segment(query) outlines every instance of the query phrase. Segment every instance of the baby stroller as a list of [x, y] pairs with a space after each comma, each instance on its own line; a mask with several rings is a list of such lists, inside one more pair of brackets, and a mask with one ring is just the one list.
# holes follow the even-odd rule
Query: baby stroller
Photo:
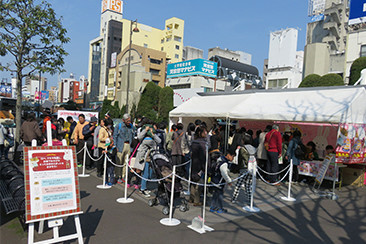
[[[172, 178], [171, 177], [158, 181], [158, 185], [155, 198], [149, 200], [147, 204], [151, 207], [159, 204], [164, 205], [162, 212], [165, 216], [169, 214], [172, 183]], [[172, 173], [172, 165], [167, 156], [156, 151], [151, 151], [150, 153], [151, 165], [152, 169], [156, 176], [156, 177], [160, 179], [165, 177]], [[183, 188], [181, 183], [179, 179], [175, 178], [174, 193], [174, 200], [173, 204], [179, 202], [179, 211], [184, 212], [188, 210], [188, 204], [185, 198], [181, 196]]]

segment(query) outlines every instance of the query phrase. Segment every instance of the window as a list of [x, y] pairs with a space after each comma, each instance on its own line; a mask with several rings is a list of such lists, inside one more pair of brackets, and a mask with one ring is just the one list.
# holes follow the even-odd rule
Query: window
[[164, 51], [164, 47], [161, 47], [161, 51]]
[[204, 92], [211, 92], [214, 90], [212, 88], [204, 87], [202, 88], [204, 88]]
[[153, 75], [159, 75], [160, 71], [161, 70], [153, 69], [150, 68], [150, 73]]
[[268, 88], [276, 89], [280, 89], [288, 83], [288, 79], [274, 79], [272, 80], [268, 80]]
[[170, 38], [166, 38], [166, 42], [167, 42], [171, 41], [171, 36]]
[[177, 54], [175, 54], [175, 58], [178, 59], [179, 59], [179, 55]]
[[161, 43], [164, 43], [164, 39], [165, 38], [161, 39]]
[[366, 45], [361, 45], [360, 56], [361, 57], [366, 57]]
[[182, 38], [178, 36], [174, 36], [174, 40], [178, 42], [181, 42]]
[[148, 44], [144, 43], [144, 47], [147, 48], [148, 46]]
[[160, 60], [155, 59], [151, 58], [150, 57], [150, 62], [156, 64], [161, 64], [162, 61]]
[[180, 46], [178, 45], [175, 46], [176, 50], [179, 50]]
[[187, 88], [191, 88], [191, 84], [182, 84], [178, 85], [171, 85], [169, 86], [173, 89], [180, 89]]

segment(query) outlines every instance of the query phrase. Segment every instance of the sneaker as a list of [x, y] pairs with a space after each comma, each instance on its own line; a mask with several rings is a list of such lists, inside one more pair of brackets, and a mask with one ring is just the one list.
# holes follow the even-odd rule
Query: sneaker
[[238, 201], [234, 200], [231, 200], [231, 203], [236, 203]]
[[124, 181], [122, 179], [118, 179], [117, 183], [122, 184]]
[[114, 184], [110, 182], [107, 183], [108, 186], [112, 186]]
[[147, 198], [151, 196], [150, 195], [146, 190], [140, 190], [139, 192], [145, 197]]
[[127, 184], [127, 188], [130, 188], [132, 186], [129, 184]]
[[210, 210], [209, 211], [213, 213], [217, 212], [217, 208], [210, 208]]
[[134, 184], [133, 186], [137, 191], [139, 188], [139, 186]]
[[82, 164], [79, 164], [77, 165], [79, 168], [83, 166]]
[[227, 213], [228, 212], [227, 209], [225, 209], [221, 208], [223, 209], [219, 209], [218, 208], [217, 213]]

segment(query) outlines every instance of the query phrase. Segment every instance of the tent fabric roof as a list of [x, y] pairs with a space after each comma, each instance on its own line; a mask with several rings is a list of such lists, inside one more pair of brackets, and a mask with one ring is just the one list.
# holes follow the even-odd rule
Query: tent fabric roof
[[271, 91], [253, 90], [239, 94], [231, 95], [213, 95], [197, 97], [193, 98], [170, 112], [170, 117], [215, 117], [220, 118], [225, 117], [229, 117], [233, 119], [254, 120], [291, 121], [303, 122], [354, 123], [359, 123], [366, 124], [366, 86], [356, 86], [354, 87], [337, 87], [317, 88], [291, 89]]

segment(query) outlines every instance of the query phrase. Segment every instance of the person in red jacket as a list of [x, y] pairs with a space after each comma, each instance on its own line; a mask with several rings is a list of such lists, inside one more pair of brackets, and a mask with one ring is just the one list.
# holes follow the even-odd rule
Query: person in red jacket
[[[279, 170], [278, 158], [281, 156], [282, 152], [282, 137], [280, 132], [279, 131], [279, 126], [276, 124], [274, 124], [271, 131], [266, 134], [265, 139], [265, 143], [268, 143], [268, 148], [267, 153], [268, 159], [266, 167], [266, 171], [270, 173], [277, 173]], [[277, 175], [269, 175], [268, 178], [269, 182], [274, 183], [277, 179]]]

